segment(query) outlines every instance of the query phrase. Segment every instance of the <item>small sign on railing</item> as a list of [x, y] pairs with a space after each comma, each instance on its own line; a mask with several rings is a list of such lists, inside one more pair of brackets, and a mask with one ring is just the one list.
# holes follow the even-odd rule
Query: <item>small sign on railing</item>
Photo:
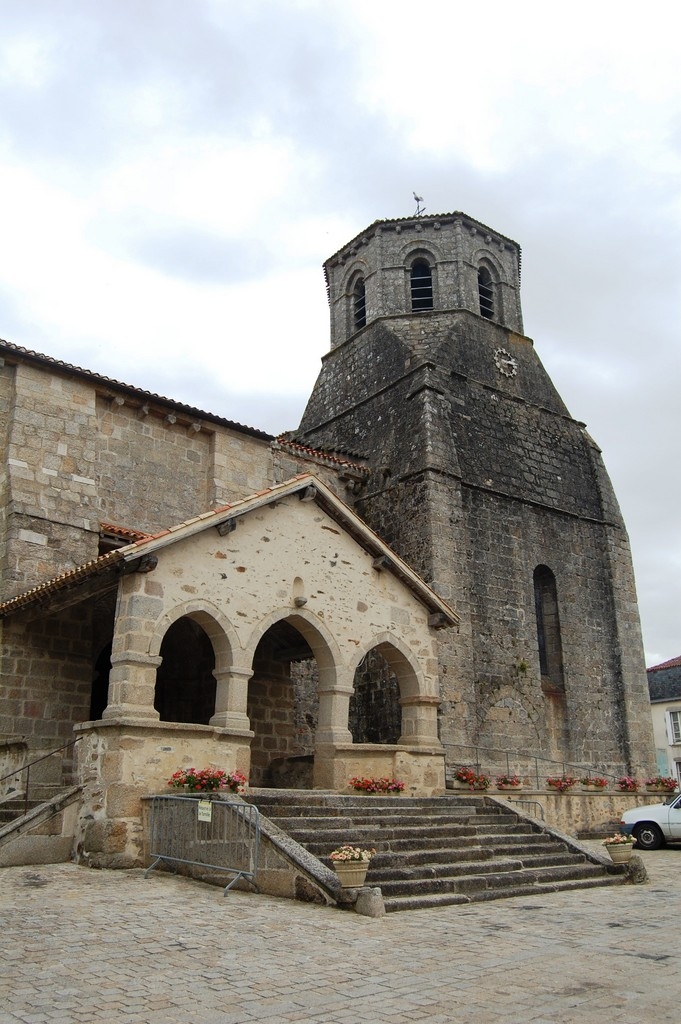
[[212, 822], [212, 802], [208, 800], [199, 800], [198, 805], [197, 820], [203, 822]]

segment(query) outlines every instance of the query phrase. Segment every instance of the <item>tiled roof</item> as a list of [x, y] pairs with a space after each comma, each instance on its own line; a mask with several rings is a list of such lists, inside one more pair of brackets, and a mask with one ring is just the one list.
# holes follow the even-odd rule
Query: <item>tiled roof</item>
[[334, 493], [312, 474], [301, 474], [284, 483], [267, 488], [241, 500], [204, 513], [151, 536], [146, 536], [54, 578], [0, 605], [0, 618], [8, 616], [32, 604], [44, 601], [53, 595], [104, 574], [111, 575], [126, 571], [134, 571], [140, 560], [175, 540], [186, 539], [203, 530], [309, 488], [313, 490], [312, 496], [318, 505], [367, 551], [385, 560], [385, 568], [402, 581], [431, 612], [437, 613], [447, 625], [457, 624], [459, 620], [455, 612], [394, 552]]
[[276, 438], [275, 444], [283, 448], [289, 448], [295, 454], [303, 458], [309, 458], [315, 461], [320, 461], [330, 464], [335, 467], [346, 469], [356, 474], [365, 476], [370, 474], [369, 468], [351, 460], [342, 454], [312, 448], [290, 440], [283, 436]]
[[107, 534], [131, 541], [135, 541], [149, 538], [151, 535], [144, 532], [135, 530], [125, 527], [103, 522], [100, 522], [100, 531]]
[[155, 402], [174, 409], [187, 415], [221, 425], [238, 432], [269, 441], [274, 439], [272, 435], [256, 428], [247, 426], [136, 387], [88, 370], [5, 341], [0, 338], [0, 353], [11, 361], [12, 357], [51, 368], [81, 378], [117, 391], [121, 391], [140, 399]]
[[647, 669], [648, 674], [649, 673], [672, 668], [681, 667], [681, 656], [679, 656]]

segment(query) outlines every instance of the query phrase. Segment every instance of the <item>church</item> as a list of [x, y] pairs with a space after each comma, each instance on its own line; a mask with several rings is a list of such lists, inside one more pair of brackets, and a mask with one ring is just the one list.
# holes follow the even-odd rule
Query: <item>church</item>
[[0, 749], [6, 771], [65, 744], [73, 759], [67, 767], [81, 786], [83, 842], [113, 866], [140, 862], [140, 797], [161, 790], [179, 765], [212, 765], [245, 772], [252, 786], [346, 790], [351, 775], [398, 776], [413, 795], [444, 793], [447, 766], [465, 763], [503, 764], [526, 757], [633, 775], [654, 766], [654, 748], [633, 571], [626, 530], [597, 445], [562, 402], [523, 326], [520, 296], [521, 249], [513, 240], [459, 212], [375, 221], [324, 263], [330, 310], [330, 346], [298, 429], [277, 437], [9, 343], [0, 341], [0, 427], [3, 443], [0, 531], [1, 564]]

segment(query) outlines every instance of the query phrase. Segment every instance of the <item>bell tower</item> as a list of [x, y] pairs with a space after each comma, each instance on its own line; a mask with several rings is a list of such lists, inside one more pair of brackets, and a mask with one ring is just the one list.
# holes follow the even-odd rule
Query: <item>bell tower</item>
[[441, 738], [452, 746], [451, 759], [466, 763], [475, 745], [510, 751], [529, 750], [548, 758], [630, 771], [651, 761], [652, 738], [643, 653], [627, 534], [598, 448], [580, 421], [572, 418], [523, 329], [520, 295], [520, 246], [462, 213], [375, 222], [325, 262], [331, 321], [331, 344], [295, 439], [308, 446], [363, 455], [373, 472], [355, 502], [358, 513], [454, 607], [462, 620], [458, 635], [440, 635]]
[[375, 222], [324, 263], [331, 314], [331, 347], [335, 348], [364, 326], [385, 317], [422, 312], [467, 309], [522, 335], [522, 318], [520, 302], [520, 248], [516, 243], [461, 213], [435, 217]]

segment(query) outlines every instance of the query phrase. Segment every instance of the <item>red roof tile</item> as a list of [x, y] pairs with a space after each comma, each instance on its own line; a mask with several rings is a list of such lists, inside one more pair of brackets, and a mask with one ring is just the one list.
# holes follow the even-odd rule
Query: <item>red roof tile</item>
[[652, 667], [647, 669], [647, 672], [654, 672], [658, 671], [677, 667], [681, 667], [681, 655], [665, 662]]

